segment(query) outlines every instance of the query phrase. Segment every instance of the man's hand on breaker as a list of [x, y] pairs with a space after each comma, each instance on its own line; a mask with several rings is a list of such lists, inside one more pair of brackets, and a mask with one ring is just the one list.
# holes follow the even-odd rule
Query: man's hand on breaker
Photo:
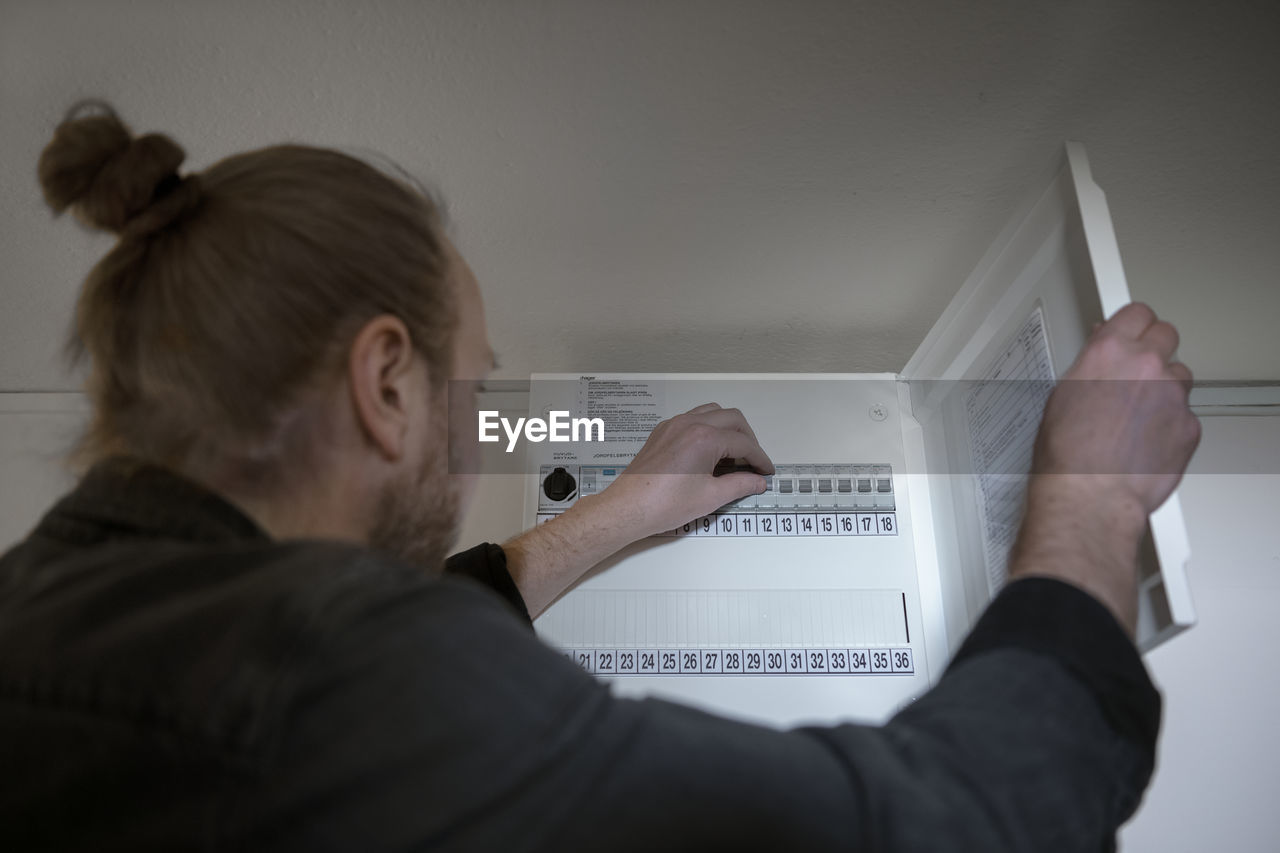
[[[773, 466], [740, 411], [709, 403], [660, 423], [622, 475], [600, 494], [582, 498], [558, 518], [520, 534], [504, 544], [508, 569], [520, 588], [530, 615], [534, 617], [596, 564], [632, 542], [669, 530], [744, 496], [764, 491], [764, 474], [773, 474]], [[760, 474], [742, 470], [715, 476], [717, 465], [725, 459], [741, 460]]]
[[[753, 431], [739, 410], [721, 408], [717, 403], [707, 403], [657, 425], [641, 450], [616, 481], [603, 495], [620, 501], [631, 513], [637, 539], [672, 529], [685, 522], [709, 513], [729, 502], [764, 491], [764, 476], [774, 472], [773, 463], [760, 446]], [[722, 460], [741, 460], [754, 471], [741, 470], [717, 475], [712, 473]]]

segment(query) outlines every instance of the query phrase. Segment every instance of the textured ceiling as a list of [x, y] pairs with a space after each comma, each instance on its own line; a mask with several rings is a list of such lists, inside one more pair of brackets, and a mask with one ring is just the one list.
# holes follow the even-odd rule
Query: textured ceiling
[[1182, 328], [1182, 355], [1202, 379], [1280, 379], [1280, 215], [1279, 6], [1274, 3], [1075, 3], [621, 2], [318, 3], [311, 0], [200, 3], [0, 2], [0, 390], [67, 389], [77, 385], [57, 357], [79, 280], [109, 244], [43, 208], [33, 174], [39, 152], [64, 108], [80, 95], [105, 95], [138, 131], [165, 130], [186, 146], [193, 170], [235, 151], [288, 139], [382, 152], [444, 191], [459, 243], [481, 280], [504, 378], [558, 370], [899, 370], [1019, 201], [1069, 138], [1084, 141], [1111, 208], [1132, 291]]

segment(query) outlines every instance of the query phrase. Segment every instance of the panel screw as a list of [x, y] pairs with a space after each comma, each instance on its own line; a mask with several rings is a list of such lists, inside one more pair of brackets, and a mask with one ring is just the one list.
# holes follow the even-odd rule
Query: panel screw
[[869, 415], [872, 420], [877, 421], [884, 421], [887, 416], [887, 408], [882, 404], [876, 403], [869, 410]]

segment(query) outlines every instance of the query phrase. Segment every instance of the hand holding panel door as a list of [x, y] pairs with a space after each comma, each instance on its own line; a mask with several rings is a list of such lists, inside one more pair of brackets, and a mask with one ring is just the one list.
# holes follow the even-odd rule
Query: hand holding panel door
[[1186, 366], [1172, 360], [1179, 339], [1172, 325], [1159, 321], [1149, 307], [1135, 303], [1120, 310], [1109, 322], [1100, 325], [1049, 398], [1036, 444], [1025, 520], [1011, 560], [1010, 578], [1025, 575], [1052, 576], [1083, 588], [1108, 607], [1130, 636], [1135, 636], [1138, 610], [1139, 554], [1149, 514], [1165, 502], [1175, 488], [1199, 440], [1200, 424], [1187, 406], [1191, 375]]

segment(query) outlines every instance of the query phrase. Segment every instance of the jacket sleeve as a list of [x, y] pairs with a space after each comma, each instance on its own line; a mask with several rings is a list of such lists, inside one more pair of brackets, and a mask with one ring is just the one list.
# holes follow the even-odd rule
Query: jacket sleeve
[[506, 601], [525, 622], [531, 623], [526, 605], [518, 588], [508, 571], [505, 552], [498, 544], [485, 543], [452, 555], [445, 561], [444, 574], [456, 577], [467, 577], [487, 587]]
[[1133, 811], [1151, 773], [1160, 702], [1131, 643], [1104, 607], [1072, 586], [1049, 580], [1017, 580], [997, 597], [936, 687], [882, 726], [841, 725], [780, 731], [731, 721], [658, 699], [623, 700], [535, 638], [509, 612], [473, 587], [446, 580], [363, 609], [374, 616], [352, 626], [295, 697], [259, 824], [245, 828], [250, 841], [286, 850], [315, 844], [373, 850], [439, 845], [453, 849], [748, 850], [979, 851], [1099, 851], [1113, 848], [1116, 829]]

